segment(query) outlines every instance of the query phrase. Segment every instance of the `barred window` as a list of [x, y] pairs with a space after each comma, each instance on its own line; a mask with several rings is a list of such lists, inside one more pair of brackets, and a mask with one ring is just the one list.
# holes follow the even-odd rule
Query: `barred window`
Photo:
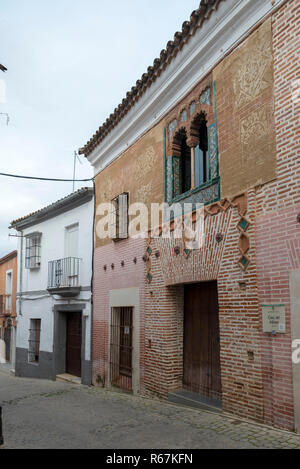
[[41, 319], [30, 319], [29, 341], [29, 354], [28, 361], [31, 363], [39, 363], [40, 345], [41, 323]]
[[25, 264], [25, 268], [28, 269], [35, 269], [40, 267], [41, 259], [40, 253], [41, 247], [41, 233], [36, 232], [26, 236], [26, 243]]
[[128, 238], [128, 193], [124, 193], [119, 195], [119, 196], [112, 200], [111, 204], [110, 225], [111, 230], [110, 231], [111, 238], [115, 241]]

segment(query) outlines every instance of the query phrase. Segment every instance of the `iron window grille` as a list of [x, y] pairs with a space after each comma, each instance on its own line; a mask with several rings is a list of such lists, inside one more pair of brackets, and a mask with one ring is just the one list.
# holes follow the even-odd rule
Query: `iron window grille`
[[110, 235], [112, 240], [117, 241], [128, 238], [128, 209], [129, 193], [123, 193], [113, 199], [111, 203], [110, 224]]
[[132, 391], [132, 362], [133, 340], [133, 307], [116, 307], [111, 309], [111, 323], [110, 346], [110, 379], [111, 385], [130, 391]]
[[27, 236], [26, 237], [26, 241], [25, 264], [25, 268], [28, 269], [35, 269], [40, 268], [41, 262], [41, 254], [40, 256], [41, 248], [41, 238], [42, 234], [40, 233], [34, 233]]
[[40, 347], [41, 322], [41, 319], [31, 319], [30, 321], [29, 338], [29, 354], [28, 359], [30, 363], [39, 363]]

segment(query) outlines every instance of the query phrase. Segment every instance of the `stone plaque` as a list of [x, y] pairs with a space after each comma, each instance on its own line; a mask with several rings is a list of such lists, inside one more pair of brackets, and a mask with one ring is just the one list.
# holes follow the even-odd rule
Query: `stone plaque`
[[286, 331], [285, 305], [274, 304], [272, 305], [262, 305], [263, 323], [263, 333], [285, 333]]

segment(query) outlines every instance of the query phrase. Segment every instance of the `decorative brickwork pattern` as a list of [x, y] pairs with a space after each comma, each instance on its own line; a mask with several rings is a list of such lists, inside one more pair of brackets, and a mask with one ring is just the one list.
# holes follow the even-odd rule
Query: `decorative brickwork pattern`
[[[205, 272], [203, 275], [203, 280], [213, 280], [217, 278], [218, 274], [218, 269], [213, 267], [213, 259], [217, 258], [220, 262], [220, 256], [216, 256], [214, 250], [216, 245], [219, 250], [224, 245], [217, 239], [218, 235], [222, 234], [222, 242], [228, 230], [230, 217], [224, 217], [217, 221], [208, 219], [214, 217], [220, 213], [225, 213], [230, 209], [237, 208], [240, 219], [236, 226], [239, 233], [238, 247], [242, 257], [237, 261], [242, 270], [246, 270], [250, 263], [250, 259], [247, 254], [250, 248], [250, 238], [247, 232], [251, 223], [246, 216], [248, 208], [247, 205], [247, 193], [234, 197], [231, 201], [227, 199], [222, 200], [204, 208], [204, 214], [203, 231], [204, 235], [203, 240], [203, 246], [199, 249], [191, 251], [187, 248], [187, 240], [183, 232], [183, 237], [178, 238], [174, 235], [177, 225], [184, 230], [184, 219], [177, 219], [156, 229], [149, 235], [144, 260], [147, 265], [146, 279], [148, 283], [151, 283], [153, 276], [151, 270], [152, 266], [151, 259], [151, 255], [153, 251], [151, 246], [152, 236], [156, 237], [161, 236], [156, 243], [159, 247], [159, 252], [163, 253], [161, 257], [162, 261], [162, 269], [165, 280], [165, 285], [193, 282], [199, 278], [199, 270]], [[184, 217], [190, 219], [191, 224], [195, 223], [197, 215], [194, 212]], [[181, 274], [175, 276], [175, 280], [170, 276], [174, 270], [174, 265]], [[173, 266], [173, 270], [169, 270], [169, 263], [172, 259]], [[169, 231], [172, 237], [167, 238], [162, 235], [169, 235]], [[191, 261], [186, 262], [187, 258]], [[173, 257], [175, 252], [176, 258]]]
[[[215, 216], [207, 216], [205, 248], [201, 252], [191, 253], [188, 259], [183, 258], [184, 241], [152, 239], [151, 246], [153, 252], [160, 251], [160, 257], [152, 256], [152, 283], [146, 286], [145, 318], [146, 322], [145, 387], [148, 394], [166, 397], [169, 392], [182, 388], [183, 358], [183, 286], [177, 284], [218, 279], [221, 348], [221, 360], [223, 400], [223, 409], [232, 413], [263, 421], [263, 394], [261, 362], [260, 335], [259, 331], [260, 319], [258, 304], [255, 254], [255, 227], [251, 224], [248, 229], [249, 236], [254, 239], [250, 252], [254, 257], [247, 271], [243, 272], [238, 265], [238, 257], [234, 260], [234, 252], [237, 252], [237, 226], [241, 218], [239, 212], [244, 213], [243, 199], [239, 199], [239, 210], [216, 210]], [[251, 190], [248, 196], [248, 215], [251, 220], [255, 215], [255, 193]], [[223, 240], [218, 243], [215, 236], [220, 232], [224, 234]], [[240, 290], [240, 281], [246, 282], [246, 290]], [[255, 360], [249, 361], [248, 352], [252, 352]], [[179, 253], [174, 252], [177, 245]]]

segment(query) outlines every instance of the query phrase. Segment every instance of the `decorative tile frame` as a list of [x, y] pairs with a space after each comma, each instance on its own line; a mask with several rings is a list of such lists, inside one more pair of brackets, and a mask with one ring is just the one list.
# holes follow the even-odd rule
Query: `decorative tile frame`
[[[178, 113], [173, 115], [167, 122], [167, 127], [165, 131], [164, 145], [165, 165], [165, 201], [170, 205], [173, 203], [202, 203], [206, 205], [214, 202], [220, 199], [219, 157], [215, 91], [215, 83], [211, 83], [196, 94], [192, 95], [186, 103], [179, 108]], [[203, 118], [207, 119], [208, 131], [208, 137], [209, 175], [209, 182], [187, 192], [183, 194], [180, 193], [181, 182], [180, 163], [180, 140], [184, 134], [187, 138], [187, 144], [191, 147], [197, 146], [199, 142], [197, 126], [195, 120]], [[212, 107], [212, 96], [213, 98], [213, 110]]]

